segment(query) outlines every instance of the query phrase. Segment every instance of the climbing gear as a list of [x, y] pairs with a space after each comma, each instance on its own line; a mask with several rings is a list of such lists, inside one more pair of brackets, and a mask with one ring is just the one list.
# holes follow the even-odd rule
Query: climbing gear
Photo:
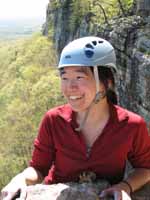
[[88, 36], [89, 37], [85, 37], [77, 39], [69, 43], [62, 51], [59, 63], [58, 68], [63, 68], [69, 66], [94, 66], [92, 67], [99, 66], [104, 66], [113, 68], [116, 72], [117, 68], [116, 67], [116, 58], [115, 54], [114, 49], [111, 44], [107, 41], [103, 39], [98, 37]]

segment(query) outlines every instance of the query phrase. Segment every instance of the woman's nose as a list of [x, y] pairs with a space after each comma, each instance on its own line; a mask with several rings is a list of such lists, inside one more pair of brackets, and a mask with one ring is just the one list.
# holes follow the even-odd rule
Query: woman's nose
[[78, 88], [78, 85], [76, 80], [69, 80], [69, 85], [68, 83], [69, 86], [68, 87], [72, 89], [72, 88], [75, 89], [73, 88]]

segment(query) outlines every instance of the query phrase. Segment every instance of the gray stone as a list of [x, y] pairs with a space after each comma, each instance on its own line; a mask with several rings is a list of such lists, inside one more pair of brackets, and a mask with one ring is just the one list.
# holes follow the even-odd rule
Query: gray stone
[[[70, 183], [62, 184], [62, 183], [50, 185], [46, 185], [38, 184], [34, 186], [28, 186], [27, 189], [27, 193], [26, 200], [69, 200], [67, 199], [72, 200], [100, 200], [99, 195], [102, 190], [108, 187], [109, 184], [107, 182], [103, 181], [102, 182], [92, 183], [80, 183], [82, 184], [76, 183]], [[147, 184], [141, 189], [132, 194], [131, 198], [133, 199], [131, 200], [150, 200], [150, 184]], [[113, 198], [109, 197], [105, 198], [102, 199], [104, 200], [113, 200]], [[16, 200], [24, 200], [20, 198], [19, 198]]]
[[[40, 185], [40, 184], [33, 186], [28, 186], [27, 191], [27, 195], [26, 200], [44, 200], [48, 199], [53, 200], [86, 200], [99, 200], [99, 194], [103, 189], [107, 188], [109, 184], [105, 181], [100, 181], [102, 182], [97, 182], [96, 184], [92, 183], [70, 183], [62, 184], [62, 183], [50, 185]], [[111, 200], [111, 198], [107, 198], [107, 200]], [[18, 198], [18, 200], [21, 200], [21, 198]]]

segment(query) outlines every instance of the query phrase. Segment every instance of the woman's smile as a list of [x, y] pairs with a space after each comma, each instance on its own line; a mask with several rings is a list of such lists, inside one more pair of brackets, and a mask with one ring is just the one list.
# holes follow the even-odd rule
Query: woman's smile
[[70, 98], [68, 99], [73, 100], [78, 100], [82, 98], [84, 96], [72, 96], [74, 95], [68, 97]]
[[82, 66], [74, 67], [76, 66], [71, 66], [63, 69], [62, 70], [60, 73], [61, 77], [61, 88], [62, 92], [66, 98], [68, 102], [72, 107], [73, 110], [78, 112], [86, 110], [89, 106], [95, 97], [96, 91], [96, 86], [94, 77], [90, 67], [86, 67], [86, 68]]
[[68, 97], [68, 102], [74, 109], [79, 111], [79, 110], [83, 108], [85, 100], [84, 102], [84, 95], [72, 95]]

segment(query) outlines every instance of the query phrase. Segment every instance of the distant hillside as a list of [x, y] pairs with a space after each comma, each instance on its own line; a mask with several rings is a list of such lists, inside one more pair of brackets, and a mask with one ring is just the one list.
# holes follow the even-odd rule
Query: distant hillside
[[23, 170], [27, 166], [31, 156], [32, 146], [33, 140], [37, 134], [38, 127], [44, 113], [50, 108], [63, 103], [63, 99], [59, 89], [59, 80], [57, 74], [56, 68], [52, 67], [56, 65], [56, 54], [54, 50], [52, 42], [48, 40], [48, 38], [41, 35], [41, 33], [37, 33], [32, 36], [24, 39], [8, 41], [0, 41], [0, 189], [16, 174]]
[[22, 19], [4, 20], [0, 19], [0, 40], [2, 40], [9, 39], [7, 40], [13, 39], [17, 39], [17, 38], [30, 36], [33, 34], [31, 33], [37, 32], [41, 30], [42, 26], [44, 23], [44, 19], [40, 18], [37, 18], [33, 19]]

